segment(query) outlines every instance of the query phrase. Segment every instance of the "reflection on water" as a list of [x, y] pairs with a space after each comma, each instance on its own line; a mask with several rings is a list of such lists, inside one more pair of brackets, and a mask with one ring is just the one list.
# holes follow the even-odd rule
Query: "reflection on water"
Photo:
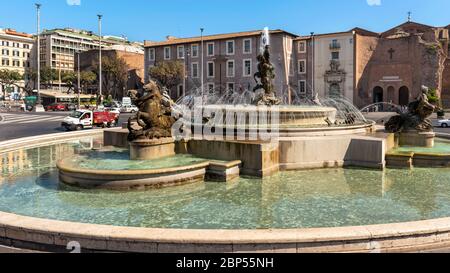
[[376, 224], [420, 220], [450, 216], [450, 169], [426, 169], [377, 171], [354, 169], [334, 169], [292, 172], [284, 172], [265, 179], [242, 178], [231, 183], [200, 183], [172, 188], [144, 191], [123, 192], [100, 190], [82, 190], [58, 183], [58, 175], [54, 166], [58, 159], [72, 157], [76, 154], [84, 154], [98, 143], [89, 139], [85, 140], [13, 152], [1, 155], [2, 184], [0, 186], [0, 210], [36, 217], [92, 223], [128, 226], [180, 228], [211, 228], [234, 229], [325, 227]]

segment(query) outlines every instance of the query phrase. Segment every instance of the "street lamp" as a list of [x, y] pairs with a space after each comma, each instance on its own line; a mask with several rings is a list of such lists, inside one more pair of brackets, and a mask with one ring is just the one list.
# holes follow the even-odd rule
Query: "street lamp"
[[36, 3], [35, 6], [36, 6], [37, 14], [37, 104], [39, 105], [41, 104], [40, 89], [40, 12], [41, 4]]
[[80, 59], [81, 47], [81, 43], [79, 43], [79, 45], [78, 49], [76, 53], [77, 53], [77, 69], [78, 67], [77, 73], [77, 77], [78, 101], [78, 108], [76, 109], [80, 109], [80, 103], [81, 105], [80, 98], [80, 89], [81, 85], [80, 68]]
[[[98, 17], [99, 38], [99, 96], [100, 104], [102, 101], [102, 17], [104, 16], [99, 14]], [[99, 103], [96, 104], [99, 105]]]
[[201, 89], [202, 97], [203, 99], [204, 91], [204, 45], [203, 36], [204, 28], [202, 28], [200, 29], [201, 33], [201, 67]]
[[313, 100], [315, 96], [315, 75], [314, 71], [315, 67], [315, 45], [314, 36], [314, 32], [311, 32], [311, 46], [312, 50], [311, 65], [312, 66], [311, 73], [311, 90]]

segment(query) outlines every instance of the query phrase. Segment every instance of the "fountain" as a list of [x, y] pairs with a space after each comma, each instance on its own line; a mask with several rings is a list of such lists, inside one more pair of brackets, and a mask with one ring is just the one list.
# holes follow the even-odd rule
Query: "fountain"
[[431, 121], [429, 118], [435, 110], [435, 106], [429, 103], [427, 96], [429, 91], [428, 87], [422, 86], [422, 91], [419, 97], [408, 105], [407, 111], [391, 118], [385, 125], [387, 131], [396, 134], [398, 139], [398, 144], [401, 146], [415, 146], [432, 148], [434, 145], [434, 139], [435, 135], [433, 131], [433, 126]]
[[[79, 241], [85, 249], [96, 251], [179, 252], [285, 251], [290, 252], [322, 252], [415, 250], [419, 246], [450, 244], [450, 218], [450, 212], [450, 169], [437, 167], [450, 167], [450, 141], [434, 137], [428, 117], [432, 109], [426, 98], [426, 91], [402, 114], [392, 118], [383, 129], [368, 121], [347, 99], [294, 96], [288, 100], [274, 90], [272, 82], [275, 72], [270, 62], [269, 34], [264, 30], [262, 37], [264, 46], [260, 55], [255, 89], [204, 94], [198, 89], [174, 103], [154, 81], [145, 86], [144, 94], [133, 97], [140, 110], [122, 129], [77, 132], [41, 137], [38, 145], [35, 138], [22, 140], [14, 146], [9, 143], [0, 143], [0, 169], [3, 175], [0, 180], [0, 212], [0, 235], [0, 239], [61, 247], [72, 241]], [[421, 168], [402, 169], [413, 165]]]

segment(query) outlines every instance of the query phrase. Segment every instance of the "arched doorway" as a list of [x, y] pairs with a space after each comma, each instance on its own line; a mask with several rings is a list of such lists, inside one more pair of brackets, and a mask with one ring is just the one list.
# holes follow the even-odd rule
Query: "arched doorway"
[[373, 89], [373, 103], [376, 103], [383, 102], [383, 88], [379, 86], [378, 86]]
[[395, 103], [395, 88], [393, 86], [389, 86], [387, 90], [387, 102], [391, 103]]
[[407, 106], [409, 103], [409, 91], [408, 87], [404, 86], [399, 89], [399, 105], [403, 106]]
[[329, 92], [329, 96], [332, 97], [340, 97], [341, 95], [340, 85], [336, 83], [334, 83], [330, 85]]

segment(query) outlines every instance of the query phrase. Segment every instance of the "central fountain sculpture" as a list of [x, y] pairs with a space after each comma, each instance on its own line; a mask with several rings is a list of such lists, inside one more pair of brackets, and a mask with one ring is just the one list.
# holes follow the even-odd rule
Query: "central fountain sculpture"
[[275, 78], [275, 70], [270, 60], [270, 53], [269, 32], [267, 28], [266, 28], [263, 33], [262, 41], [263, 49], [257, 57], [258, 63], [258, 70], [254, 76], [255, 81], [257, 84], [253, 90], [255, 92], [261, 89], [265, 91], [254, 99], [253, 104], [258, 106], [263, 105], [267, 106], [280, 105], [281, 101], [278, 97], [277, 99], [274, 89], [273, 81]]
[[422, 86], [421, 93], [417, 99], [409, 104], [406, 112], [404, 112], [392, 117], [385, 125], [386, 131], [397, 135], [398, 143], [399, 146], [411, 146], [428, 147], [430, 148], [434, 146], [434, 142], [435, 134], [433, 130], [432, 122], [429, 118], [435, 110], [436, 107], [428, 101], [428, 96], [429, 88], [425, 86]]

